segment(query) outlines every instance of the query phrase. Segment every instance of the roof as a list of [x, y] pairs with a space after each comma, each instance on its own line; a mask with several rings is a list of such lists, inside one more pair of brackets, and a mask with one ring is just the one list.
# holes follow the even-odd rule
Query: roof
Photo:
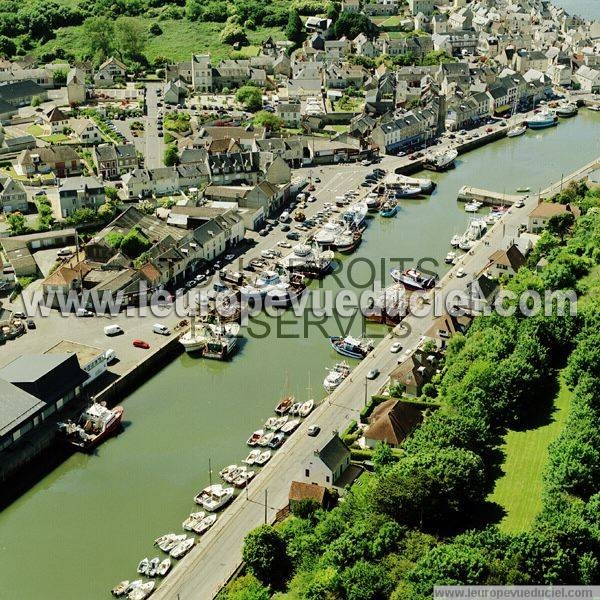
[[49, 122], [58, 122], [67, 121], [68, 117], [57, 107], [53, 107], [45, 113], [44, 118]]
[[103, 181], [99, 178], [91, 176], [86, 177], [71, 177], [63, 179], [59, 179], [57, 186], [60, 192], [77, 191], [83, 189], [104, 189]]
[[336, 433], [325, 446], [318, 453], [318, 455], [325, 465], [332, 471], [336, 471], [338, 468], [346, 459], [350, 455], [350, 451], [348, 448]]
[[513, 244], [506, 250], [497, 250], [491, 255], [489, 260], [494, 264], [500, 264], [512, 268], [515, 272], [526, 263], [525, 258], [517, 246]]
[[529, 217], [551, 218], [552, 217], [565, 212], [571, 212], [576, 216], [580, 215], [577, 207], [573, 207], [569, 204], [564, 205], [559, 203], [551, 202], [541, 202], [530, 212]]
[[10, 103], [11, 99], [13, 101], [38, 95], [46, 95], [46, 90], [32, 80], [25, 80], [6, 84], [0, 86], [0, 99]]
[[413, 403], [399, 401], [390, 399], [377, 406], [370, 419], [370, 424], [364, 434], [365, 438], [385, 442], [394, 445], [399, 445], [419, 424], [422, 421], [423, 417], [420, 407]]
[[69, 354], [74, 354], [78, 357], [79, 364], [85, 366], [100, 355], [103, 351], [99, 348], [82, 344], [68, 340], [62, 340], [56, 344], [47, 350], [46, 350], [45, 354], [58, 354], [62, 355]]
[[317, 484], [294, 481], [292, 481], [288, 497], [289, 501], [313, 500], [323, 505], [328, 493], [327, 488], [324, 487]]
[[42, 409], [46, 407], [46, 403], [14, 385], [4, 379], [0, 379], [0, 437], [6, 434], [17, 427], [22, 423]]

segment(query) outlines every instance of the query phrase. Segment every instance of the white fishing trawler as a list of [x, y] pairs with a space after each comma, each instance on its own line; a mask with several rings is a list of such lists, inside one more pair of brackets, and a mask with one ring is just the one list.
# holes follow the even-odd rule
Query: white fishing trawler
[[311, 277], [323, 277], [331, 268], [332, 261], [334, 257], [334, 252], [330, 250], [322, 250], [317, 247], [306, 244], [297, 244], [292, 248], [292, 252], [279, 261], [280, 265], [289, 272], [302, 274]]
[[187, 353], [199, 353], [202, 357], [223, 360], [231, 356], [237, 346], [240, 327], [238, 323], [233, 323], [221, 324], [217, 319], [217, 323], [211, 323], [204, 321], [197, 323], [195, 317], [191, 316], [191, 329], [180, 337], [180, 342]]

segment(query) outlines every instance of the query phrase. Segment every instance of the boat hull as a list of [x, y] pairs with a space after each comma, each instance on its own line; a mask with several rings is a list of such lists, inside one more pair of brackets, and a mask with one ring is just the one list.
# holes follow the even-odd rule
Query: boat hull
[[112, 410], [113, 416], [101, 433], [86, 441], [78, 441], [66, 439], [66, 443], [80, 451], [85, 452], [90, 452], [92, 451], [106, 440], [111, 437], [117, 434], [121, 427], [124, 410], [122, 406], [117, 406]]
[[344, 356], [361, 360], [369, 353], [365, 351], [355, 350], [351, 350], [343, 346], [341, 346], [339, 342], [343, 342], [343, 338], [335, 336], [330, 338], [330, 343], [333, 349], [338, 353]]

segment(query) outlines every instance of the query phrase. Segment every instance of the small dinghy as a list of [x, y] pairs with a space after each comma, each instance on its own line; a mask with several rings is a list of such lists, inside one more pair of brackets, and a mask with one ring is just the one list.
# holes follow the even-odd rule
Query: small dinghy
[[267, 463], [270, 459], [272, 455], [272, 454], [271, 450], [267, 450], [265, 451], [260, 453], [260, 455], [256, 458], [255, 463], [256, 464], [260, 466], [261, 466]]
[[298, 412], [299, 416], [304, 417], [308, 416], [312, 410], [314, 406], [314, 400], [311, 399], [303, 403], [301, 407]]
[[264, 428], [268, 430], [274, 430], [277, 422], [278, 422], [278, 418], [276, 417], [269, 417], [265, 423]]
[[160, 562], [160, 558], [159, 557], [155, 557], [151, 560], [150, 561], [148, 571], [148, 576], [151, 577], [155, 577], [157, 574], [157, 569]]
[[124, 595], [129, 585], [129, 580], [125, 580], [120, 582], [111, 590], [111, 594], [116, 597], [120, 597]]
[[253, 449], [243, 461], [246, 465], [251, 465], [255, 463], [257, 459], [261, 454], [261, 451], [258, 449]]
[[131, 600], [143, 600], [149, 596], [150, 596], [157, 582], [153, 581], [148, 582], [144, 583], [129, 593], [128, 598]]
[[302, 403], [298, 403], [300, 402], [296, 403], [291, 407], [291, 408], [289, 412], [292, 415], [297, 415], [302, 405]]
[[176, 535], [178, 534], [169, 534], [162, 540], [157, 544], [160, 549], [168, 554], [172, 549], [186, 538], [185, 534]]
[[237, 468], [224, 476], [224, 480], [228, 483], [231, 483], [244, 472], [246, 471], [246, 466], [242, 466], [238, 467], [235, 467]]
[[146, 557], [139, 562], [137, 569], [137, 573], [143, 575], [147, 575], [149, 569], [150, 563], [149, 559]]
[[182, 524], [183, 529], [187, 531], [192, 531], [194, 527], [199, 521], [203, 519], [205, 515], [204, 511], [197, 512], [191, 513], [188, 517]]
[[248, 440], [247, 441], [247, 445], [252, 447], [257, 445], [259, 440], [264, 434], [264, 430], [261, 429], [254, 432], [252, 434]]
[[180, 558], [187, 554], [195, 544], [195, 540], [193, 537], [189, 537], [181, 542], [170, 551], [170, 555], [174, 558]]
[[273, 431], [268, 433], [264, 434], [258, 441], [258, 445], [263, 447], [268, 445], [269, 443], [272, 439], [274, 435]]
[[288, 421], [290, 416], [286, 415], [277, 419], [275, 426], [274, 426], [273, 430], [276, 431], [280, 430]]
[[300, 420], [296, 419], [290, 421], [283, 426], [281, 430], [284, 433], [289, 434], [293, 432], [299, 425], [300, 424]]
[[212, 514], [207, 516], [199, 522], [194, 529], [195, 533], [200, 535], [204, 533], [216, 522], [217, 518], [217, 514]]
[[255, 475], [255, 471], [245, 471], [238, 476], [233, 482], [233, 485], [238, 488], [242, 488], [246, 486]]
[[171, 562], [170, 558], [165, 558], [159, 565], [157, 569], [157, 575], [161, 577], [162, 577], [166, 576], [169, 571], [171, 567]]

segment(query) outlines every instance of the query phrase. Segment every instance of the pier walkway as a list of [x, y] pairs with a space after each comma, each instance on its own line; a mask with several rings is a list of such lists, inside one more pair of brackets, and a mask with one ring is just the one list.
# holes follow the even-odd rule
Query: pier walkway
[[486, 205], [492, 206], [505, 205], [511, 205], [518, 201], [523, 199], [523, 195], [516, 195], [506, 194], [468, 186], [463, 186], [458, 193], [457, 199], [464, 202], [479, 201]]

